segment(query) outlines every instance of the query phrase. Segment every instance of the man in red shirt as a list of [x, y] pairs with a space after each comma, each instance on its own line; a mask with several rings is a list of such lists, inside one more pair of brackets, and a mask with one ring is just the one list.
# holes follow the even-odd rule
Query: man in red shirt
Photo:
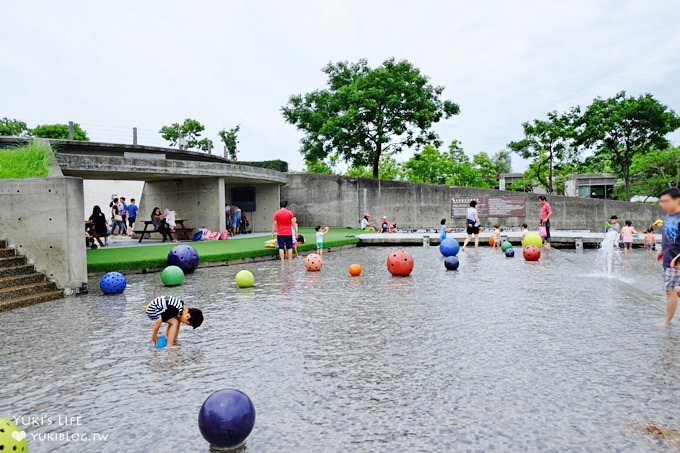
[[275, 212], [273, 216], [272, 232], [272, 236], [276, 236], [279, 250], [279, 255], [281, 260], [284, 260], [284, 256], [286, 253], [290, 261], [293, 257], [293, 228], [296, 223], [294, 213], [287, 209], [287, 201], [283, 200], [280, 203], [280, 209]]

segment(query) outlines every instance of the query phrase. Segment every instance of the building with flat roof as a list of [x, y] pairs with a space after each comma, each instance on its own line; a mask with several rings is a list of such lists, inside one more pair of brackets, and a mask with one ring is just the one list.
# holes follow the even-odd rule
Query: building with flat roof
[[617, 182], [617, 177], [609, 173], [599, 173], [595, 174], [572, 174], [569, 179], [565, 181], [565, 196], [605, 199], [612, 199], [615, 186]]

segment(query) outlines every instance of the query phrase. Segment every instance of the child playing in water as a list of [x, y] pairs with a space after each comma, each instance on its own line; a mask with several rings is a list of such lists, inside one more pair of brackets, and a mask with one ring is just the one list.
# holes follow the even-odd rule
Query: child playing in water
[[644, 245], [647, 251], [647, 253], [652, 253], [656, 248], [656, 239], [653, 228], [648, 228], [644, 237]]
[[499, 224], [495, 224], [494, 227], [493, 248], [500, 248], [502, 242], [501, 233], [501, 229]]
[[521, 226], [521, 230], [522, 238], [529, 232], [528, 227], [529, 226], [525, 223], [524, 222]]
[[440, 242], [445, 240], [447, 237], [447, 233], [452, 231], [452, 229], [447, 229], [446, 224], [447, 222], [445, 218], [442, 218], [440, 224], [441, 224], [440, 233]]
[[201, 325], [203, 321], [203, 315], [200, 309], [186, 307], [183, 300], [173, 296], [160, 296], [153, 299], [145, 310], [150, 319], [154, 321], [152, 332], [151, 343], [156, 344], [158, 337], [158, 332], [163, 322], [167, 323], [166, 335], [168, 347], [172, 346], [178, 337], [180, 324], [190, 325], [195, 329]]
[[626, 220], [625, 224], [621, 230], [621, 235], [624, 246], [624, 253], [628, 254], [632, 253], [633, 235], [637, 233], [630, 220]]
[[327, 226], [324, 227], [318, 226], [315, 227], [316, 234], [316, 238], [317, 252], [320, 255], [324, 254], [323, 253], [324, 243], [324, 235], [329, 232], [329, 227]]

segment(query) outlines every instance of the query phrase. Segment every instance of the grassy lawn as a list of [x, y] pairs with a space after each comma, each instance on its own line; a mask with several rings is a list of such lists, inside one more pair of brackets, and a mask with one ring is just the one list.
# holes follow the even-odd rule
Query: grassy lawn
[[[88, 272], [102, 272], [165, 267], [168, 253], [175, 244], [158, 244], [160, 245], [104, 248], [93, 250], [87, 249]], [[198, 252], [202, 263], [276, 255], [278, 250], [264, 247], [264, 242], [271, 237], [258, 236], [260, 237], [248, 237], [223, 241], [213, 241], [183, 242], [194, 247]], [[325, 239], [324, 243], [326, 248], [358, 243], [356, 236], [362, 232], [358, 229], [340, 228], [331, 228]], [[306, 243], [297, 247], [300, 252], [316, 249], [314, 232], [313, 228], [300, 228], [300, 233], [305, 237]]]
[[20, 147], [5, 149], [0, 149], [0, 179], [18, 179], [48, 177], [48, 173], [51, 156], [49, 145], [36, 140]]

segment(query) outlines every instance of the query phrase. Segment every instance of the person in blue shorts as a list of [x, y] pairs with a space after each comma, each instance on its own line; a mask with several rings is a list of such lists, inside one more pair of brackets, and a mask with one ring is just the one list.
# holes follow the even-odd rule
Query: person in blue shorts
[[200, 309], [194, 308], [188, 308], [185, 304], [183, 300], [173, 296], [160, 296], [153, 299], [145, 308], [146, 313], [151, 320], [154, 321], [152, 332], [151, 343], [156, 344], [158, 337], [158, 332], [163, 322], [167, 323], [166, 338], [167, 336], [167, 346], [172, 346], [178, 337], [180, 324], [190, 325], [195, 329], [201, 325], [203, 321], [203, 315]]
[[234, 205], [232, 205], [231, 210], [231, 220], [232, 224], [231, 225], [233, 234], [239, 234], [240, 232], [241, 216], [241, 210], [238, 206]]

